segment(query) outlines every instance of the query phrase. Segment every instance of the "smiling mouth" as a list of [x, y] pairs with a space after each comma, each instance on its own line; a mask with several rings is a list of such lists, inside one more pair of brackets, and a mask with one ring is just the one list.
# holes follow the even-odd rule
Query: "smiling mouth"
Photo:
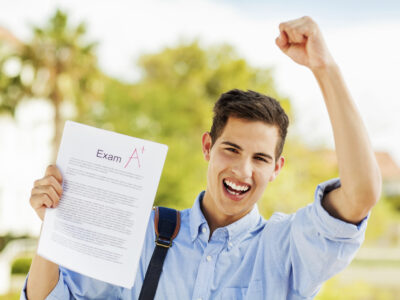
[[229, 180], [225, 179], [224, 178], [223, 183], [228, 193], [238, 196], [238, 195], [242, 195], [248, 192], [251, 188], [251, 186], [246, 184], [236, 184]]

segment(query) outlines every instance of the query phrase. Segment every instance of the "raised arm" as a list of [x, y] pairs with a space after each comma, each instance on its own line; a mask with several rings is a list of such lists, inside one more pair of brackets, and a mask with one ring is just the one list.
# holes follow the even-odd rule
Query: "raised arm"
[[339, 69], [327, 48], [317, 24], [309, 16], [279, 24], [280, 34], [276, 40], [276, 43], [282, 51], [296, 62], [309, 68], [313, 73], [319, 85], [323, 95], [333, 130], [341, 183], [341, 187], [332, 191], [326, 195], [322, 203], [323, 207], [333, 216], [351, 223], [357, 224], [364, 218], [379, 199], [381, 191], [381, 176], [367, 132], [360, 115], [350, 95]]

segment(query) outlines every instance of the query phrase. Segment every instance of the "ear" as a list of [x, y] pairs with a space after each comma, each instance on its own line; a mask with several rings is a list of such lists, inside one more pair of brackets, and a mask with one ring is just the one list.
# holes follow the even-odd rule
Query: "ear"
[[272, 182], [278, 175], [283, 167], [285, 162], [285, 158], [282, 156], [280, 156], [278, 160], [277, 160], [275, 164], [275, 168], [269, 179], [269, 182]]
[[212, 140], [209, 132], [205, 132], [202, 137], [202, 149], [205, 160], [208, 161], [210, 160], [210, 153], [212, 144]]

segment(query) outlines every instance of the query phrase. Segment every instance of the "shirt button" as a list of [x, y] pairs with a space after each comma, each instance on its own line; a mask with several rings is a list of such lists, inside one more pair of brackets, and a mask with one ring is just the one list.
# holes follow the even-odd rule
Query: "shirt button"
[[207, 261], [211, 261], [212, 259], [212, 257], [211, 256], [207, 256], [206, 259]]
[[205, 227], [203, 227], [202, 230], [203, 233], [206, 233], [207, 232], [207, 228]]
[[228, 245], [230, 247], [234, 246], [233, 245], [232, 242], [229, 242]]

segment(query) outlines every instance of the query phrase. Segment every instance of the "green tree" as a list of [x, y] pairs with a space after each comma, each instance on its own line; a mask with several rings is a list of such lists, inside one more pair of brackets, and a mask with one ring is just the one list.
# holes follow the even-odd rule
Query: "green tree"
[[221, 45], [208, 48], [201, 47], [198, 41], [184, 43], [172, 48], [166, 48], [157, 53], [144, 55], [139, 59], [138, 64], [142, 77], [132, 87], [114, 80], [109, 80], [105, 86], [104, 106], [96, 110], [98, 114], [92, 113], [92, 116], [87, 118], [93, 120], [92, 125], [103, 127], [127, 134], [164, 143], [169, 146], [169, 150], [156, 200], [156, 205], [166, 205], [178, 208], [185, 208], [191, 206], [194, 198], [201, 189], [205, 188], [206, 171], [207, 165], [204, 160], [201, 151], [201, 135], [211, 127], [212, 107], [220, 94], [234, 88], [250, 89], [271, 95], [279, 99], [285, 108], [290, 112], [289, 100], [278, 95], [275, 88], [270, 70], [252, 67], [228, 45]]
[[[75, 26], [69, 24], [67, 15], [58, 9], [57, 11], [43, 27], [33, 27], [33, 39], [26, 43], [14, 42], [15, 47], [4, 50], [0, 52], [0, 110], [13, 113], [20, 101], [38, 98], [49, 100], [54, 108], [54, 121], [53, 160], [55, 160], [56, 152], [62, 134], [64, 119], [62, 114], [64, 103], [71, 103], [76, 110], [78, 116], [89, 109], [93, 102], [101, 98], [102, 90], [102, 76], [98, 69], [96, 56], [94, 51], [96, 44], [86, 41], [86, 27], [83, 22]], [[11, 40], [4, 34], [0, 35], [3, 39], [3, 45]]]

